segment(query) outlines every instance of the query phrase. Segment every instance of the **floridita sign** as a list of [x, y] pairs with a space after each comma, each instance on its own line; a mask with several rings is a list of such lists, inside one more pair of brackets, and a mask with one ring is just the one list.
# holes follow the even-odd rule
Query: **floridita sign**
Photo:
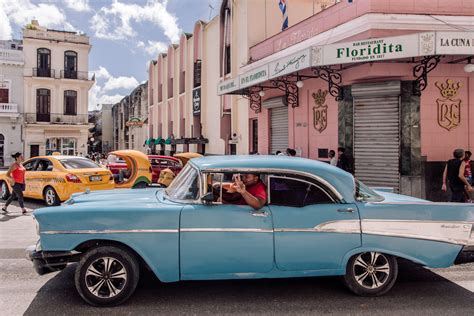
[[307, 47], [298, 52], [260, 66], [237, 77], [221, 82], [218, 86], [218, 95], [236, 92], [241, 89], [260, 84], [270, 79], [297, 72], [310, 67], [316, 67], [330, 65], [367, 62], [408, 58], [432, 55], [474, 55], [474, 32], [425, 32], [392, 37], [378, 38], [319, 46]]
[[126, 126], [131, 127], [140, 127], [144, 125], [144, 121], [137, 117], [132, 117], [126, 122]]

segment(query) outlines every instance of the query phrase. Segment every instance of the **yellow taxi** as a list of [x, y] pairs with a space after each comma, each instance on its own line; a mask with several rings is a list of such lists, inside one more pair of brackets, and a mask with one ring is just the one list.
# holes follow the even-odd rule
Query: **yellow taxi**
[[[74, 193], [80, 192], [112, 189], [114, 188], [114, 180], [111, 172], [92, 161], [83, 157], [54, 155], [56, 156], [40, 156], [29, 159], [23, 163], [26, 170], [25, 177], [26, 188], [24, 192], [25, 197], [37, 199], [43, 199], [48, 206], [58, 205], [63, 201], [67, 200]], [[1, 197], [5, 200], [10, 196], [12, 189], [10, 184], [6, 177], [6, 172], [0, 173]]]

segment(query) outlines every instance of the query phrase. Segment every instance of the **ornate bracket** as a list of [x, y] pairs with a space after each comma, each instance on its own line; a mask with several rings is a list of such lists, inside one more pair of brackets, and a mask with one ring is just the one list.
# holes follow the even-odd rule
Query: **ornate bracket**
[[261, 97], [259, 94], [260, 89], [257, 89], [253, 87], [251, 87], [242, 94], [242, 96], [250, 101], [250, 108], [257, 114], [261, 112]]
[[429, 72], [436, 68], [440, 61], [442, 56], [438, 55], [433, 55], [431, 56], [425, 56], [420, 62], [420, 64], [416, 65], [413, 70], [413, 74], [416, 78], [415, 82], [414, 80], [413, 93], [415, 95], [420, 96], [422, 91], [427, 87], [427, 76]]
[[328, 90], [330, 94], [334, 97], [336, 101], [341, 101], [343, 98], [342, 89], [340, 85], [342, 82], [342, 75], [335, 70], [327, 66], [320, 66], [322, 67], [311, 68], [316, 77], [321, 79], [327, 82], [329, 86]]
[[285, 92], [285, 97], [288, 105], [294, 108], [299, 106], [298, 88], [295, 81], [291, 80], [291, 76], [284, 76], [270, 81], [273, 86], [278, 89]]

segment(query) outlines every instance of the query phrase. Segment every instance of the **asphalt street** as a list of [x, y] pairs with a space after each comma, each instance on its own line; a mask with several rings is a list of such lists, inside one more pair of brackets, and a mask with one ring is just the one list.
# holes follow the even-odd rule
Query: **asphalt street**
[[[392, 291], [383, 297], [373, 298], [359, 297], [349, 293], [338, 277], [265, 280], [186, 282], [167, 284], [161, 283], [150, 273], [144, 274], [135, 294], [123, 305], [113, 308], [98, 308], [90, 307], [82, 301], [76, 292], [73, 279], [75, 266], [71, 265], [63, 271], [42, 276], [38, 276], [34, 271], [31, 263], [25, 259], [24, 247], [36, 243], [37, 238], [33, 221], [31, 216], [22, 216], [18, 207], [11, 207], [9, 216], [0, 215], [0, 314], [5, 315], [84, 315], [100, 314], [109, 315], [194, 314], [323, 314], [426, 315], [472, 315], [474, 311], [474, 264], [456, 266], [446, 269], [426, 269], [404, 261], [400, 262], [400, 269], [398, 281]], [[41, 202], [27, 200], [28, 209], [33, 209], [44, 206]]]

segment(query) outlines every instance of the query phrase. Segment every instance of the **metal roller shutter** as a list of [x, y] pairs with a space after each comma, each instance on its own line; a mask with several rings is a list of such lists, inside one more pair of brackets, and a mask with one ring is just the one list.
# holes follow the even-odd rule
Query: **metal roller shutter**
[[400, 149], [400, 119], [399, 106], [400, 82], [389, 82], [389, 83], [353, 86], [354, 106], [354, 142], [355, 176], [360, 180], [370, 186], [381, 186], [394, 188], [395, 191], [399, 191], [400, 179], [399, 165]]
[[279, 150], [285, 152], [288, 147], [288, 108], [281, 103], [281, 107], [272, 107], [270, 110], [270, 147], [270, 153], [274, 154]]

